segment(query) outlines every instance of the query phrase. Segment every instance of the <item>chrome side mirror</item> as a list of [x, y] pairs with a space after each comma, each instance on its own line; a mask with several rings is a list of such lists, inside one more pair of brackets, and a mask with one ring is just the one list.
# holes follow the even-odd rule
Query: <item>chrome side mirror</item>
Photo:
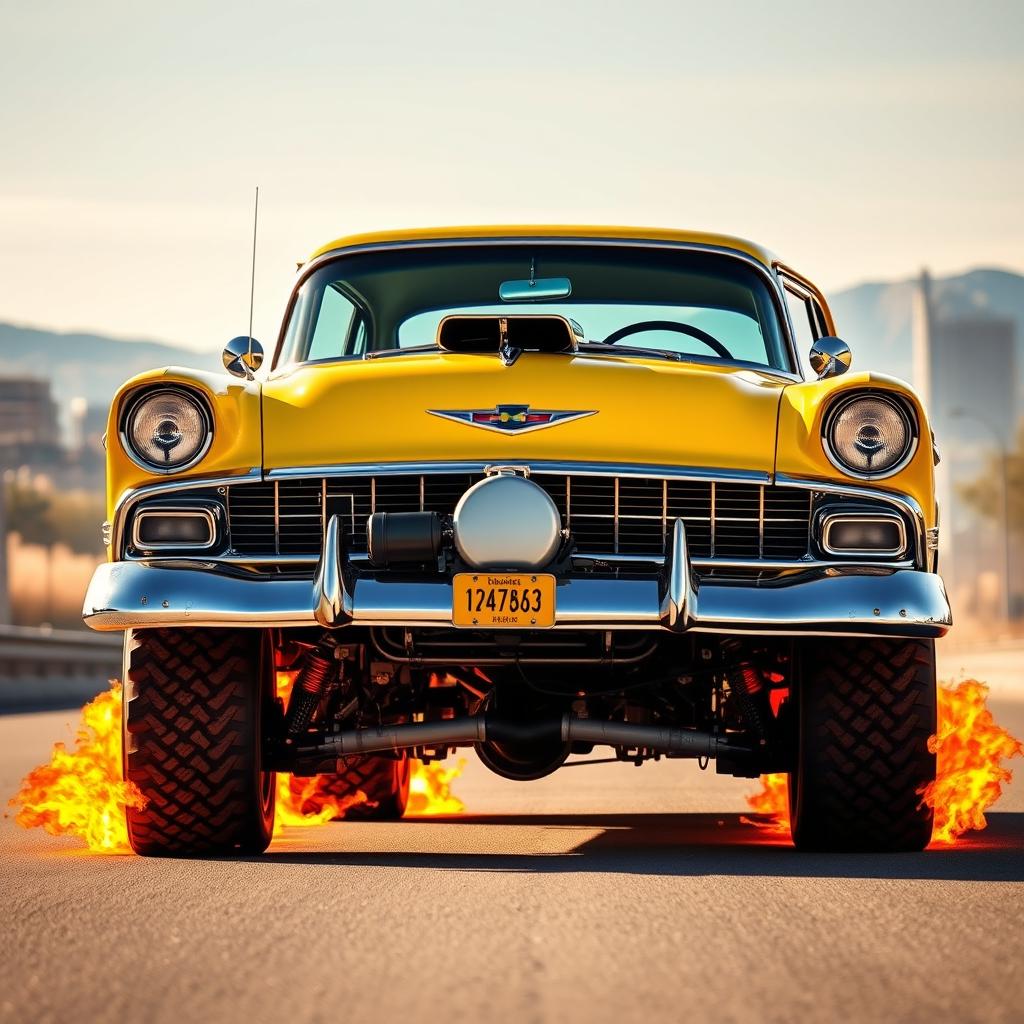
[[224, 366], [229, 373], [238, 377], [243, 377], [250, 380], [254, 379], [254, 371], [258, 370], [262, 364], [264, 356], [263, 348], [259, 342], [246, 336], [238, 336], [229, 341], [223, 351], [222, 357]]
[[810, 349], [809, 358], [810, 365], [819, 380], [843, 374], [851, 367], [852, 353], [846, 342], [836, 337], [826, 336], [816, 340]]

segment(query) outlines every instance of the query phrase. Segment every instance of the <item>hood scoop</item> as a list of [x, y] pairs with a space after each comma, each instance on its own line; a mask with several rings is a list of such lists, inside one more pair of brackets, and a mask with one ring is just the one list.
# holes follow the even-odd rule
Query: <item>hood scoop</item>
[[569, 320], [561, 316], [547, 315], [480, 316], [459, 314], [445, 317], [439, 323], [436, 340], [437, 346], [445, 352], [500, 355], [505, 362], [510, 363], [522, 352], [574, 353], [577, 349], [577, 333]]

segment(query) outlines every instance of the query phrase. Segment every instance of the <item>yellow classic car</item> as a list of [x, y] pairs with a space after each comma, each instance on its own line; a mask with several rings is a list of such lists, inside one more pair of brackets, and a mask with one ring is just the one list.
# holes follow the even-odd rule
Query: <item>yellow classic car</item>
[[[345, 238], [326, 245], [301, 266], [266, 373], [259, 343], [236, 337], [224, 351], [225, 376], [168, 367], [129, 380], [113, 401], [108, 430], [108, 561], [95, 571], [83, 612], [91, 628], [125, 631], [125, 772], [148, 800], [128, 813], [131, 841], [138, 853], [262, 851], [271, 839], [276, 771], [322, 776], [332, 794], [366, 793], [360, 814], [398, 819], [406, 808], [410, 757], [430, 760], [471, 745], [488, 768], [509, 779], [536, 780], [605, 746], [624, 764], [679, 756], [739, 777], [788, 772], [794, 842], [807, 849], [920, 850], [930, 839], [931, 818], [919, 795], [936, 770], [927, 742], [935, 727], [934, 642], [952, 623], [937, 565], [936, 454], [925, 410], [910, 386], [881, 374], [849, 371], [851, 359], [820, 289], [759, 246], [736, 238], [653, 229], [561, 226], [425, 229]], [[287, 701], [275, 696], [282, 675], [292, 683]]]

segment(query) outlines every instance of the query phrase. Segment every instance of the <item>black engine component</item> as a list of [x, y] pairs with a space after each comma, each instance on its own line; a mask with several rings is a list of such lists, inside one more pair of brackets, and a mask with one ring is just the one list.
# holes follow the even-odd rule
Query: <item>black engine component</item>
[[433, 512], [406, 512], [400, 513], [378, 512], [371, 515], [367, 522], [368, 555], [371, 565], [379, 569], [387, 569], [397, 566], [408, 566], [436, 562], [441, 552], [443, 532], [440, 516]]

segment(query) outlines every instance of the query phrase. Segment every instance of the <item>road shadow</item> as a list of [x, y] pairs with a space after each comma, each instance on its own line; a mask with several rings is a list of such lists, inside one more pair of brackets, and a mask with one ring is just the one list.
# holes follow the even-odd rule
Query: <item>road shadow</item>
[[[984, 882], [1024, 882], [1024, 813], [990, 814], [988, 828], [952, 848], [937, 848], [914, 854], [825, 854], [797, 852], [787, 839], [750, 824], [759, 817], [733, 814], [470, 815], [448, 818], [410, 818], [398, 823], [370, 825], [339, 822], [326, 827], [339, 830], [338, 841], [365, 849], [341, 851], [300, 851], [274, 847], [266, 855], [245, 859], [266, 864], [297, 864], [543, 874], [590, 872], [690, 877], [710, 875], [748, 877], [979, 881]], [[588, 835], [560, 852], [518, 852], [531, 845], [521, 832], [532, 829], [580, 830]], [[416, 830], [440, 825], [449, 830], [442, 852], [409, 849]], [[494, 849], [494, 835], [489, 836], [488, 853], [470, 849], [475, 825], [497, 830], [508, 829], [509, 853]], [[349, 841], [342, 830], [358, 827], [358, 845]], [[373, 852], [365, 850], [368, 840], [381, 846]]]

